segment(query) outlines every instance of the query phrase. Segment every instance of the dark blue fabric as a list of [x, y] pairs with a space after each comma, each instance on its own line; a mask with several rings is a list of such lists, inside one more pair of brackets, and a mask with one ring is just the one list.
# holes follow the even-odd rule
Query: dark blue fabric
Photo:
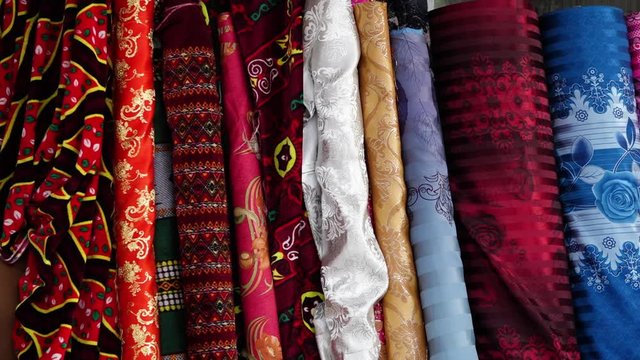
[[640, 152], [633, 86], [631, 79], [630, 58], [623, 11], [613, 7], [595, 6], [560, 10], [541, 17], [541, 27], [550, 98], [550, 107], [554, 124], [555, 148], [559, 167], [561, 196], [565, 217], [565, 238], [573, 268], [572, 283], [578, 335], [578, 342], [583, 359], [640, 359], [637, 347], [640, 337], [640, 322], [637, 318], [640, 307], [640, 250], [638, 246], [640, 233]]

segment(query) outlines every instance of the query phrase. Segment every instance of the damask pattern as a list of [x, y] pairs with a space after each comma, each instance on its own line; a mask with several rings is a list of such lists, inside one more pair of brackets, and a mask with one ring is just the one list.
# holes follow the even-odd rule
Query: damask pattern
[[230, 149], [228, 168], [230, 172], [234, 223], [234, 240], [238, 255], [239, 272], [243, 320], [248, 351], [255, 359], [282, 359], [282, 353], [278, 323], [277, 309], [267, 241], [268, 234], [267, 223], [267, 214], [260, 171], [259, 153], [256, 124], [256, 116], [252, 109], [250, 92], [230, 13], [223, 13], [218, 18], [219, 41], [221, 45], [224, 116], [225, 128], [228, 138], [228, 145]]
[[159, 332], [156, 296], [157, 288], [155, 277], [155, 260], [153, 243], [155, 219], [155, 201], [153, 159], [154, 148], [153, 125], [155, 93], [153, 83], [152, 50], [152, 35], [154, 8], [153, 0], [144, 0], [136, 2], [125, 0], [114, 0], [114, 22], [115, 34], [113, 63], [115, 75], [114, 108], [116, 145], [113, 153], [115, 172], [115, 240], [118, 250], [118, 288], [120, 334], [123, 342], [122, 358], [135, 360], [142, 359], [159, 360]]
[[106, 34], [110, 17], [110, 3], [103, 1], [59, 2], [55, 4], [20, 1], [3, 1], [1, 61], [3, 94], [0, 100], [0, 174], [0, 198], [3, 204], [0, 242], [3, 260], [12, 263], [26, 254], [26, 268], [18, 283], [19, 304], [16, 309], [13, 342], [15, 355], [20, 359], [61, 359], [76, 356], [87, 359], [116, 358], [120, 352], [120, 342], [117, 334], [114, 249], [110, 240], [112, 203], [110, 164], [104, 161], [102, 155], [110, 153], [112, 142], [109, 135], [110, 113], [107, 94], [109, 49]]
[[357, 74], [357, 64], [360, 55], [353, 11], [349, 0], [316, 0], [307, 2], [304, 20], [304, 77], [304, 103], [308, 113], [304, 128], [303, 177], [304, 195], [317, 248], [322, 264], [321, 272], [325, 301], [316, 307], [314, 318], [319, 349], [323, 359], [379, 359], [380, 344], [374, 323], [374, 305], [386, 292], [388, 285], [388, 272], [373, 230], [368, 210], [368, 180], [364, 154], [364, 139]]
[[385, 319], [384, 326], [387, 352], [391, 359], [397, 358], [423, 360], [427, 355], [426, 340], [418, 290], [418, 286], [409, 234], [409, 221], [406, 211], [407, 188], [405, 184], [396, 101], [395, 80], [387, 20], [386, 3], [375, 1], [354, 5], [353, 9], [360, 42], [361, 54], [358, 69], [362, 106], [367, 169], [371, 183], [371, 195], [373, 202], [373, 221], [375, 233], [387, 265], [390, 281], [389, 288], [382, 301]]
[[258, 129], [260, 155], [268, 222], [268, 240], [279, 318], [280, 336], [284, 359], [319, 359], [312, 313], [316, 303], [321, 302], [323, 298], [320, 282], [320, 263], [303, 202], [301, 174], [302, 158], [303, 98], [302, 18], [304, 0], [283, 1], [267, 0], [231, 0], [231, 10], [240, 52], [243, 56], [245, 67], [253, 97], [253, 108]]
[[187, 355], [189, 359], [234, 359], [238, 357], [237, 351], [231, 261], [231, 247], [222, 143], [222, 113], [216, 81], [216, 64], [212, 34], [200, 3], [187, 0], [165, 0], [164, 19], [158, 30], [163, 50], [163, 96], [167, 113], [167, 120], [172, 132], [173, 147], [172, 153], [177, 223], [180, 242], [183, 289], [187, 316]]

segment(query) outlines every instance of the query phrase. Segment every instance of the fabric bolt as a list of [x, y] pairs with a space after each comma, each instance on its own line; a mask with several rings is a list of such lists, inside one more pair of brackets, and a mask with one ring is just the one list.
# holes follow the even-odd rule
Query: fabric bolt
[[393, 29], [404, 28], [425, 29], [428, 24], [427, 16], [428, 10], [428, 1], [420, 0], [388, 0], [389, 22]]
[[[184, 357], [186, 353], [186, 320], [181, 273], [179, 246], [179, 239], [176, 221], [174, 191], [175, 186], [172, 180], [172, 159], [171, 133], [167, 123], [163, 100], [159, 96], [156, 100], [156, 107], [154, 119], [154, 140], [155, 144], [154, 163], [154, 176], [156, 200], [154, 243], [156, 266], [157, 300], [160, 336], [160, 353], [163, 360], [174, 358], [180, 356]], [[161, 92], [161, 77], [156, 83], [155, 87], [158, 93]]]
[[[18, 359], [63, 358], [94, 359], [119, 357], [120, 343], [116, 329], [115, 263], [110, 238], [112, 203], [110, 164], [102, 159], [103, 152], [109, 153], [111, 144], [105, 125], [111, 119], [106, 88], [108, 83], [107, 46], [106, 36], [110, 7], [105, 1], [81, 1], [52, 3], [5, 1], [3, 5], [2, 74], [4, 88], [1, 103], [3, 140], [0, 155], [3, 166], [0, 187], [2, 207], [2, 233], [0, 237], [3, 260], [11, 264], [26, 254], [26, 268], [18, 282], [18, 296], [12, 340], [14, 353]], [[10, 296], [14, 291], [4, 291], [3, 295]]]
[[312, 312], [316, 305], [324, 300], [320, 282], [320, 263], [303, 202], [301, 174], [302, 158], [302, 134], [304, 109], [302, 95], [303, 80], [302, 31], [303, 0], [282, 1], [231, 0], [231, 11], [240, 49], [251, 88], [253, 105], [259, 132], [259, 146], [268, 218], [268, 239], [279, 318], [280, 336], [284, 359], [297, 359], [302, 357], [306, 360], [319, 358]]
[[163, 51], [163, 96], [167, 114], [167, 120], [172, 132], [173, 147], [172, 154], [176, 212], [181, 254], [182, 279], [187, 318], [187, 356], [191, 359], [233, 359], [237, 358], [229, 224], [222, 143], [222, 113], [216, 81], [216, 62], [214, 53], [212, 32], [200, 2], [185, 0], [165, 0], [164, 18], [157, 28]]
[[636, 114], [640, 114], [640, 107], [638, 106], [640, 103], [640, 12], [632, 12], [626, 16], [627, 32], [629, 43], [629, 49], [631, 60], [631, 76], [632, 76], [635, 93], [636, 109]]
[[482, 0], [443, 7], [430, 13], [430, 25], [434, 75], [444, 138], [457, 233], [463, 255], [464, 271], [475, 330], [478, 355], [482, 359], [510, 358], [515, 359], [554, 359], [579, 358], [576, 343], [566, 250], [563, 242], [562, 221], [550, 118], [537, 15], [529, 3], [521, 0]]
[[445, 152], [430, 67], [429, 54], [423, 30], [405, 28], [391, 32], [391, 39], [398, 93], [398, 113], [400, 124], [405, 177], [408, 193], [407, 203], [410, 217], [410, 231], [421, 294], [421, 302], [431, 360], [454, 359], [477, 359], [473, 326], [454, 218], [454, 212], [449, 183], [449, 174], [445, 158]]
[[541, 25], [550, 93], [550, 103], [560, 178], [561, 199], [565, 218], [565, 240], [573, 270], [572, 285], [579, 348], [584, 359], [624, 358], [637, 351], [628, 337], [619, 334], [635, 334], [640, 328], [634, 317], [640, 306], [639, 248], [640, 222], [637, 215], [640, 208], [638, 189], [640, 182], [640, 149], [636, 143], [638, 129], [628, 43], [625, 20], [621, 9], [608, 7], [586, 7], [557, 11], [541, 17]]
[[388, 274], [385, 262], [376, 239], [367, 208], [369, 191], [367, 171], [364, 159], [364, 139], [357, 70], [360, 52], [356, 27], [350, 0], [315, 0], [306, 2], [304, 21], [304, 104], [306, 108], [303, 143], [303, 188], [313, 234], [322, 264], [321, 275], [325, 301], [316, 307], [314, 317], [318, 345], [322, 359], [379, 359], [380, 343], [374, 322], [374, 305], [386, 292], [388, 285]]
[[267, 239], [267, 214], [260, 168], [256, 118], [252, 108], [248, 79], [244, 70], [243, 60], [240, 53], [230, 13], [223, 13], [218, 18], [218, 28], [222, 66], [224, 121], [230, 151], [228, 168], [230, 172], [233, 212], [235, 223], [234, 241], [237, 248], [243, 317], [246, 340], [249, 352], [255, 359], [282, 359], [277, 310]]
[[155, 225], [155, 201], [153, 156], [154, 152], [153, 123], [155, 103], [152, 57], [152, 30], [154, 14], [154, 3], [150, 0], [136, 1], [114, 0], [113, 19], [115, 32], [113, 61], [115, 77], [114, 102], [114, 112], [116, 145], [113, 152], [115, 193], [115, 241], [118, 251], [117, 261], [118, 267], [117, 285], [118, 292], [120, 333], [122, 340], [122, 359], [159, 359], [159, 335], [155, 254], [153, 244]]
[[392, 359], [417, 359], [424, 360], [427, 356], [426, 340], [422, 315], [416, 274], [409, 234], [409, 222], [406, 210], [407, 191], [404, 178], [396, 99], [396, 88], [387, 20], [386, 2], [374, 1], [355, 5], [353, 9], [360, 42], [361, 54], [358, 69], [363, 116], [366, 159], [373, 204], [373, 227], [387, 265], [390, 281], [389, 288], [382, 301], [385, 317], [384, 323], [387, 352]]

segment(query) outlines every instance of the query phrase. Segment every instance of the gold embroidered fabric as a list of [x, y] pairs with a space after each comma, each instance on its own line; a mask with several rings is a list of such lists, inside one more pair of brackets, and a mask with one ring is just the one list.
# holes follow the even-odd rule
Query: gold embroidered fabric
[[427, 347], [412, 249], [409, 237], [409, 224], [406, 209], [406, 190], [401, 153], [401, 145], [396, 101], [395, 80], [387, 19], [387, 4], [382, 2], [367, 2], [354, 5], [354, 13], [360, 40], [361, 56], [358, 68], [362, 108], [364, 119], [365, 144], [373, 207], [374, 230], [389, 270], [389, 288], [383, 299], [384, 325], [388, 358], [396, 360], [410, 359], [423, 360], [427, 358]]

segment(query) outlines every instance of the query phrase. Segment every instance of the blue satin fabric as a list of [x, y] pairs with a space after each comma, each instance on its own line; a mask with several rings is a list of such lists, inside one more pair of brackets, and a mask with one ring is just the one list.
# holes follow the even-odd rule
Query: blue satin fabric
[[637, 344], [640, 339], [640, 322], [637, 317], [640, 306], [640, 251], [639, 247], [640, 225], [640, 150], [626, 27], [622, 10], [610, 7], [599, 6], [574, 8], [557, 11], [540, 18], [551, 110], [554, 126], [555, 147], [560, 175], [561, 199], [565, 216], [565, 239], [573, 269], [572, 285], [580, 351], [583, 359], [626, 359], [639, 358]]
[[405, 176], [408, 193], [411, 238], [419, 281], [420, 293], [431, 360], [465, 359], [477, 359], [472, 321], [464, 278], [463, 268], [453, 215], [453, 208], [449, 187], [448, 174], [439, 119], [434, 98], [428, 51], [423, 31], [406, 28], [390, 32], [396, 68], [399, 114]]

